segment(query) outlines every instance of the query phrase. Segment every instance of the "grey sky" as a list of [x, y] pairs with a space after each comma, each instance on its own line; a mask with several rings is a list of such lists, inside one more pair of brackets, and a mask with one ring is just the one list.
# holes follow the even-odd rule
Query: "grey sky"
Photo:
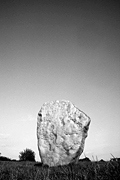
[[120, 136], [119, 128], [120, 124], [120, 51], [120, 11], [118, 1], [80, 1], [37, 1], [1, 0], [0, 3], [0, 125], [0, 152], [4, 155], [14, 158], [18, 158], [19, 152], [26, 148], [30, 148], [34, 150], [36, 154], [36, 159], [39, 160], [36, 135], [37, 113], [44, 102], [59, 99], [64, 99], [69, 100], [75, 104], [81, 110], [91, 117], [91, 124], [85, 146], [85, 154], [92, 159], [92, 155], [101, 158], [110, 159], [110, 152], [115, 156], [120, 156], [120, 144], [118, 144]]

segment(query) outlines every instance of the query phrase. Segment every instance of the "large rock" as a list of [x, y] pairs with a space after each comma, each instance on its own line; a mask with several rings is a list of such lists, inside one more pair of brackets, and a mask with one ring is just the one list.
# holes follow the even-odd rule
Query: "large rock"
[[48, 103], [44, 103], [40, 110], [38, 114], [37, 121], [37, 128], [38, 148], [39, 152], [42, 163], [50, 166], [54, 166], [67, 164], [72, 163], [77, 163], [82, 152], [83, 152], [85, 140], [89, 126], [91, 120], [90, 119], [85, 113], [81, 111], [70, 102], [68, 101], [62, 100], [60, 101], [56, 100], [58, 101], [53, 101]]

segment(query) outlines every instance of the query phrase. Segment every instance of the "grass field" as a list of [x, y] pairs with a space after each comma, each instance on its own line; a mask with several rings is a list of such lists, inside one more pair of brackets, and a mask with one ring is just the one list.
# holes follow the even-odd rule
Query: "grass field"
[[0, 180], [119, 180], [120, 178], [120, 162], [110, 162], [112, 161], [106, 162], [79, 162], [79, 163], [75, 165], [71, 165], [55, 167], [48, 168], [46, 167], [35, 166], [36, 162], [22, 162], [4, 161], [0, 161]]

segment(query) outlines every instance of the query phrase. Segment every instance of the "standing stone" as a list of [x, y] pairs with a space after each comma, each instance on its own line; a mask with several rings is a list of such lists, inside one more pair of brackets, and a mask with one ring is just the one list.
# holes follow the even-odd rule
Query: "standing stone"
[[83, 152], [85, 140], [89, 126], [91, 120], [90, 119], [85, 113], [81, 111], [70, 102], [68, 101], [62, 100], [60, 101], [56, 100], [58, 101], [47, 102], [49, 103], [44, 103], [40, 110], [38, 114], [37, 121], [37, 130], [38, 148], [41, 160], [43, 164], [46, 164], [50, 166], [54, 166], [63, 165], [71, 163], [77, 163], [82, 152]]

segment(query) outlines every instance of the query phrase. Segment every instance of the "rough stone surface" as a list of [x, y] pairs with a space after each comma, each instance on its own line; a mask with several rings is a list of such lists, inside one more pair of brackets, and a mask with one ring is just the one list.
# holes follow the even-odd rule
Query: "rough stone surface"
[[82, 152], [83, 152], [85, 139], [87, 137], [87, 133], [89, 126], [91, 120], [90, 119], [85, 113], [81, 111], [70, 102], [68, 101], [62, 100], [60, 101], [56, 100], [58, 101], [47, 102], [49, 103], [44, 103], [40, 110], [38, 114], [37, 121], [37, 130], [38, 148], [41, 160], [43, 164], [46, 164], [50, 166], [54, 166], [63, 165], [71, 163], [77, 163]]

